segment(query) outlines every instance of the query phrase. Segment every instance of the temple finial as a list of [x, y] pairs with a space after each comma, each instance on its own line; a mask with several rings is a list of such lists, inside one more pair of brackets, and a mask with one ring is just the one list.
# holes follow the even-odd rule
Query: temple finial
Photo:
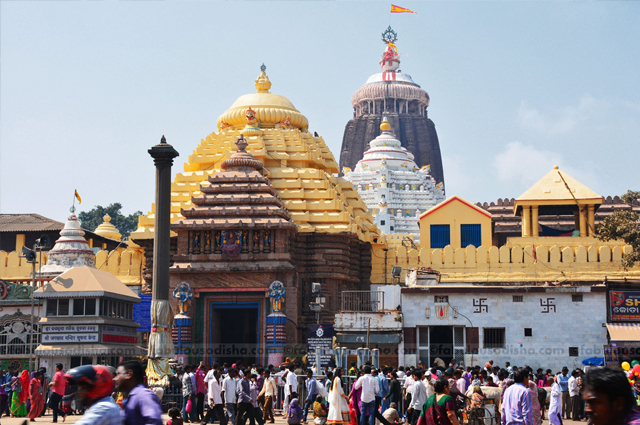
[[161, 143], [166, 143], [166, 139], [164, 135], [161, 137]]
[[261, 72], [265, 72], [266, 71], [266, 67], [264, 63], [263, 63], [260, 68]]

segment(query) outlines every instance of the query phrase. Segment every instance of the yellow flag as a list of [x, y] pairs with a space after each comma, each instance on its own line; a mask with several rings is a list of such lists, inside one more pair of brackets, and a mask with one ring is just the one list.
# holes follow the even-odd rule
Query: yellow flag
[[412, 10], [394, 5], [392, 3], [391, 8], [391, 13], [415, 13], [417, 16], [418, 14], [418, 13]]
[[76, 189], [75, 191], [75, 197], [78, 201], [80, 205], [81, 203], [81, 198]]

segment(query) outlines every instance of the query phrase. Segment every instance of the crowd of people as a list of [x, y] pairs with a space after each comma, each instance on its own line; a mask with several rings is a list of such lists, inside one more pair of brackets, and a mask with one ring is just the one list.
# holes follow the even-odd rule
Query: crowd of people
[[[279, 367], [254, 365], [244, 368], [241, 363], [183, 366], [175, 370], [182, 397], [181, 409], [175, 406], [169, 409], [169, 425], [182, 425], [186, 423], [237, 425], [274, 423], [274, 407], [279, 406], [288, 425], [308, 424], [310, 414], [315, 425], [426, 425], [458, 425], [462, 422], [482, 423], [489, 399], [496, 409], [492, 412], [503, 425], [541, 425], [549, 396], [548, 414], [549, 424], [562, 425], [563, 419], [588, 420], [592, 425], [617, 424], [640, 425], [640, 414], [627, 375], [621, 370], [594, 367], [585, 374], [580, 370], [569, 371], [566, 367], [556, 374], [549, 370], [513, 367], [508, 363], [502, 368], [489, 362], [483, 367], [457, 367], [453, 361], [447, 369], [439, 362], [430, 367], [373, 367], [369, 362], [359, 367], [352, 361], [347, 371], [342, 368], [304, 368], [300, 361], [285, 363]], [[0, 416], [28, 417], [31, 422], [45, 413], [47, 400], [52, 411], [54, 424], [60, 417], [63, 423], [69, 411], [64, 404], [68, 389], [74, 387], [75, 399], [84, 414], [76, 423], [80, 425], [163, 425], [161, 398], [145, 386], [144, 367], [139, 361], [122, 362], [117, 368], [98, 365], [81, 366], [65, 372], [61, 364], [56, 365], [56, 373], [50, 378], [44, 368], [33, 372], [9, 370], [0, 379]]]
[[15, 418], [28, 417], [30, 422], [36, 422], [36, 418], [44, 416], [48, 404], [52, 413], [52, 419], [45, 422], [57, 423], [60, 417], [63, 423], [72, 410], [72, 401], [77, 403], [78, 412], [83, 416], [75, 423], [79, 425], [163, 425], [161, 403], [155, 393], [144, 386], [145, 377], [143, 365], [136, 360], [122, 362], [117, 368], [111, 366], [93, 365], [80, 366], [65, 372], [62, 364], [57, 364], [53, 377], [48, 376], [45, 367], [31, 373], [25, 370], [17, 371], [10, 367], [8, 371], [2, 371], [0, 379], [0, 418], [5, 414]]

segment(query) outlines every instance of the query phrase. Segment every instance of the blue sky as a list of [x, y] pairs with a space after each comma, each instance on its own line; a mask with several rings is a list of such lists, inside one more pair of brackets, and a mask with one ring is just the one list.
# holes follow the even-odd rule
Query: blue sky
[[397, 1], [398, 5], [418, 11], [419, 15], [389, 15], [390, 1], [278, 2], [113, 1], [99, 2], [0, 2], [0, 211], [4, 213], [34, 212], [63, 221], [76, 188], [83, 197], [82, 210], [121, 201], [125, 212], [148, 211], [154, 199], [154, 168], [147, 151], [164, 134], [180, 153], [174, 172], [182, 171], [182, 164], [206, 135], [216, 130], [216, 119], [241, 95], [254, 91], [254, 82], [264, 61], [274, 92], [287, 96], [310, 121], [310, 129], [323, 136], [337, 159], [345, 125], [352, 115], [350, 96], [376, 71], [383, 48], [380, 35], [390, 23], [397, 32], [403, 71], [430, 93], [429, 115], [435, 123], [443, 156], [447, 195], [457, 194], [475, 202], [518, 196], [556, 164], [603, 196], [640, 189], [640, 46], [640, 1], [554, 2], [522, 1]]

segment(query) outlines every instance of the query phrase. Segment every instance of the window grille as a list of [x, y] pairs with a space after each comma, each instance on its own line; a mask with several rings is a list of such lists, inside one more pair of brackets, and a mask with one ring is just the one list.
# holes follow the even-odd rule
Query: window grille
[[462, 327], [455, 327], [454, 330], [454, 346], [458, 347], [460, 346], [464, 346], [464, 328]]
[[448, 296], [434, 296], [434, 302], [437, 303], [448, 303], [449, 301], [449, 300]]
[[514, 295], [513, 298], [513, 302], [517, 302], [522, 303], [523, 301], [523, 296], [521, 295]]
[[527, 337], [532, 337], [532, 328], [524, 328], [524, 336]]
[[430, 225], [430, 238], [431, 248], [443, 248], [450, 244], [450, 225]]
[[483, 348], [505, 348], [505, 328], [483, 328]]
[[583, 302], [583, 294], [572, 294], [572, 302]]
[[481, 246], [482, 241], [481, 234], [481, 224], [460, 224], [461, 240], [461, 247], [465, 248], [470, 245], [472, 245], [477, 248], [477, 247]]
[[578, 357], [579, 355], [579, 347], [569, 347], [569, 356], [572, 357]]

